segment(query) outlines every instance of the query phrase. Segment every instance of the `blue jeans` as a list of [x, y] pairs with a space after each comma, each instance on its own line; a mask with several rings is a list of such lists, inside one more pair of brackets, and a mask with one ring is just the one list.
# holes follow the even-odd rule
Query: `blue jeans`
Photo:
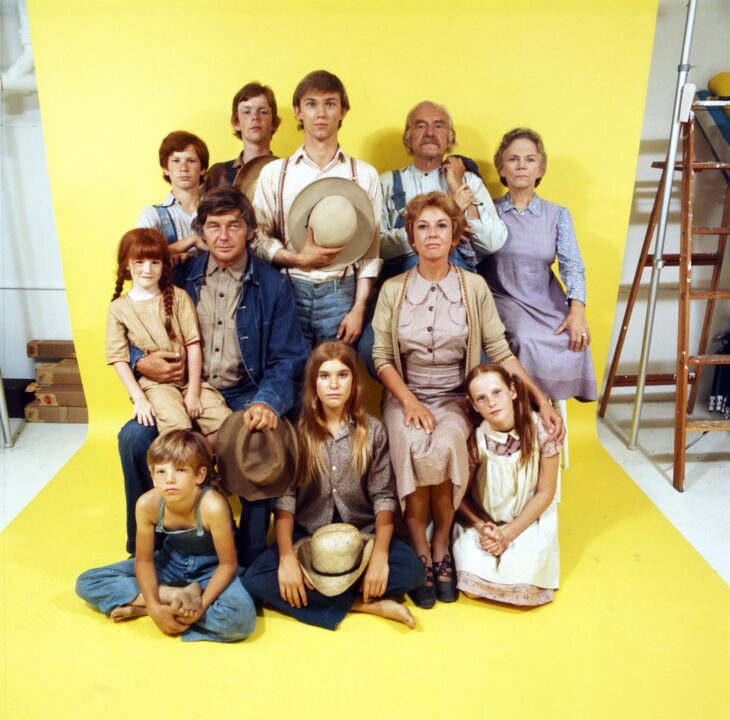
[[[387, 280], [411, 269], [418, 264], [418, 257], [414, 252], [385, 260], [379, 276], [376, 282], [375, 289], [368, 306], [363, 331], [357, 345], [357, 349], [369, 374], [373, 379], [378, 380], [377, 373], [372, 358], [372, 351], [374, 343], [374, 332], [372, 326], [372, 320], [380, 287]], [[452, 264], [470, 272], [476, 272], [475, 268], [468, 264], [459, 252], [455, 250], [448, 259]]]
[[[201, 618], [184, 631], [181, 637], [186, 641], [207, 640], [221, 642], [231, 642], [245, 639], [253, 632], [256, 622], [255, 608], [251, 597], [241, 583], [240, 577], [236, 576], [210, 606]], [[76, 584], [76, 593], [87, 602], [105, 614], [109, 614], [113, 609], [130, 603], [140, 592], [135, 575], [133, 558], [87, 571], [78, 577]], [[194, 582], [199, 582], [204, 590], [219, 564], [217, 555], [186, 555], [165, 545], [154, 553], [154, 561], [159, 584], [182, 587]]]
[[[294, 608], [281, 598], [279, 591], [278, 578], [279, 555], [278, 546], [274, 544], [261, 554], [245, 574], [243, 580], [245, 587], [254, 598], [267, 603], [279, 611], [305, 623], [334, 631], [350, 610], [359, 594], [359, 587], [362, 577], [343, 593], [333, 597], [327, 597], [315, 590], [306, 589], [308, 605], [300, 608]], [[425, 571], [422, 561], [410, 547], [398, 537], [394, 536], [391, 541], [388, 553], [389, 573], [385, 596], [401, 596], [422, 585], [425, 580]], [[303, 532], [294, 532], [294, 541], [306, 536]]]
[[[136, 531], [135, 509], [138, 498], [153, 487], [146, 460], [147, 451], [157, 435], [157, 427], [143, 426], [133, 419], [124, 425], [118, 435], [118, 445], [125, 486], [127, 539], [126, 550], [131, 554], [135, 553]], [[242, 508], [241, 517], [236, 535], [236, 543], [239, 565], [246, 568], [266, 546], [266, 538], [274, 501], [269, 499], [250, 502], [241, 499]], [[233, 411], [242, 410], [251, 402], [257, 390], [241, 387], [225, 389], [221, 391], [228, 405]]]
[[336, 339], [338, 328], [345, 315], [353, 308], [355, 293], [355, 276], [351, 275], [340, 279], [323, 282], [312, 282], [296, 278], [291, 278], [294, 288], [298, 313], [304, 338], [310, 349], [324, 341]]

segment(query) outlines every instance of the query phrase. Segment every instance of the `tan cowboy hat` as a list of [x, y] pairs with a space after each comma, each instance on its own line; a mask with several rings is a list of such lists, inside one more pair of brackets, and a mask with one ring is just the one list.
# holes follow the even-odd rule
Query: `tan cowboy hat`
[[328, 597], [339, 595], [353, 585], [364, 571], [370, 559], [374, 544], [374, 535], [360, 532], [356, 527], [346, 523], [332, 523], [324, 526], [315, 531], [311, 537], [306, 537], [296, 542], [293, 549], [304, 575], [319, 592]]
[[306, 241], [308, 226], [313, 228], [315, 242], [324, 247], [344, 247], [336, 261], [324, 269], [331, 270], [343, 269], [361, 258], [373, 242], [375, 230], [375, 220], [372, 204], [366, 192], [354, 181], [341, 178], [323, 178], [308, 185], [297, 195], [289, 211], [287, 222], [287, 238], [296, 252], [300, 252]]
[[295, 478], [297, 459], [297, 439], [294, 431], [287, 418], [280, 418], [276, 429], [249, 430], [243, 420], [244, 411], [237, 411], [228, 416], [219, 429], [217, 442], [218, 456], [218, 467], [223, 485], [229, 492], [250, 501], [279, 497], [289, 488]]
[[233, 186], [238, 189], [252, 202], [260, 174], [264, 166], [279, 158], [274, 155], [266, 155], [254, 158], [245, 163], [238, 171], [233, 182]]

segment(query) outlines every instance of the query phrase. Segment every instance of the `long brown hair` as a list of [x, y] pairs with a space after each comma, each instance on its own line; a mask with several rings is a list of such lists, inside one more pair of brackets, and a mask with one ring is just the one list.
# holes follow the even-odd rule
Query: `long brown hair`
[[513, 399], [515, 430], [521, 442], [521, 450], [520, 467], [527, 467], [531, 461], [534, 440], [537, 432], [532, 415], [532, 408], [528, 390], [519, 376], [511, 374], [501, 365], [490, 363], [482, 363], [472, 369], [467, 376], [465, 384], [469, 398], [473, 401], [470, 389], [472, 382], [479, 376], [490, 373], [495, 373], [500, 376], [506, 386], [515, 390], [517, 397]]
[[173, 270], [168, 245], [164, 238], [157, 230], [145, 228], [139, 228], [129, 231], [122, 236], [119, 244], [117, 256], [117, 268], [115, 289], [112, 302], [120, 296], [125, 280], [131, 280], [128, 266], [130, 261], [141, 260], [159, 260], [162, 264], [162, 272], [158, 285], [163, 296], [165, 315], [165, 328], [170, 340], [174, 341], [176, 337], [172, 324], [172, 314], [174, 295], [174, 288], [172, 282]]
[[318, 374], [323, 363], [332, 360], [338, 360], [346, 366], [352, 374], [352, 390], [344, 408], [344, 416], [351, 419], [355, 427], [352, 457], [352, 462], [357, 474], [362, 477], [367, 470], [372, 452], [372, 444], [368, 431], [369, 424], [367, 414], [362, 406], [362, 386], [356, 353], [352, 347], [340, 341], [322, 343], [314, 348], [308, 359], [305, 374], [302, 408], [298, 423], [300, 456], [298, 485], [303, 486], [318, 479], [326, 471], [322, 450], [324, 442], [329, 433], [321, 403], [316, 392]]

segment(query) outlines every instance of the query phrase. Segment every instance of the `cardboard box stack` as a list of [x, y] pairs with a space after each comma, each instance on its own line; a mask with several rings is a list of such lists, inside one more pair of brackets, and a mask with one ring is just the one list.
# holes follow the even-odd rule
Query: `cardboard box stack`
[[29, 422], [74, 423], [88, 423], [88, 413], [76, 356], [72, 341], [44, 340], [33, 340], [27, 343], [27, 353], [29, 357], [41, 360], [59, 359], [57, 362], [41, 362], [36, 367], [36, 381], [28, 386], [27, 390], [34, 393], [34, 401], [25, 406], [25, 419]]

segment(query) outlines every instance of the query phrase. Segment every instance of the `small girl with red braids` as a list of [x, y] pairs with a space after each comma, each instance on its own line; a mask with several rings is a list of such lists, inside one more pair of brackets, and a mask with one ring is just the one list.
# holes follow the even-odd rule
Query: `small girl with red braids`
[[557, 532], [557, 512], [555, 499], [560, 443], [552, 442], [539, 416], [532, 410], [527, 390], [519, 377], [512, 375], [501, 365], [483, 363], [470, 371], [465, 383], [470, 403], [483, 420], [470, 439], [470, 464], [473, 470], [469, 487], [460, 505], [453, 531], [453, 549], [458, 589], [468, 596], [516, 605], [535, 606], [551, 602], [559, 582], [559, 552]]
[[[162, 235], [154, 229], [139, 228], [127, 232], [120, 241], [117, 258], [118, 262], [116, 287], [108, 313], [106, 344], [107, 363], [114, 366], [134, 405], [133, 415], [141, 425], [157, 425], [159, 434], [175, 429], [191, 428], [193, 420], [214, 448], [215, 435], [223, 421], [231, 412], [220, 393], [207, 383], [201, 381], [202, 353], [196, 310], [188, 293], [172, 284], [172, 265], [168, 246]], [[157, 350], [176, 351], [179, 357], [187, 357], [187, 373], [182, 384], [159, 384], [145, 377], [136, 378], [130, 365], [130, 345], [145, 354]], [[126, 294], [121, 295], [124, 280], [132, 280], [132, 287]]]

